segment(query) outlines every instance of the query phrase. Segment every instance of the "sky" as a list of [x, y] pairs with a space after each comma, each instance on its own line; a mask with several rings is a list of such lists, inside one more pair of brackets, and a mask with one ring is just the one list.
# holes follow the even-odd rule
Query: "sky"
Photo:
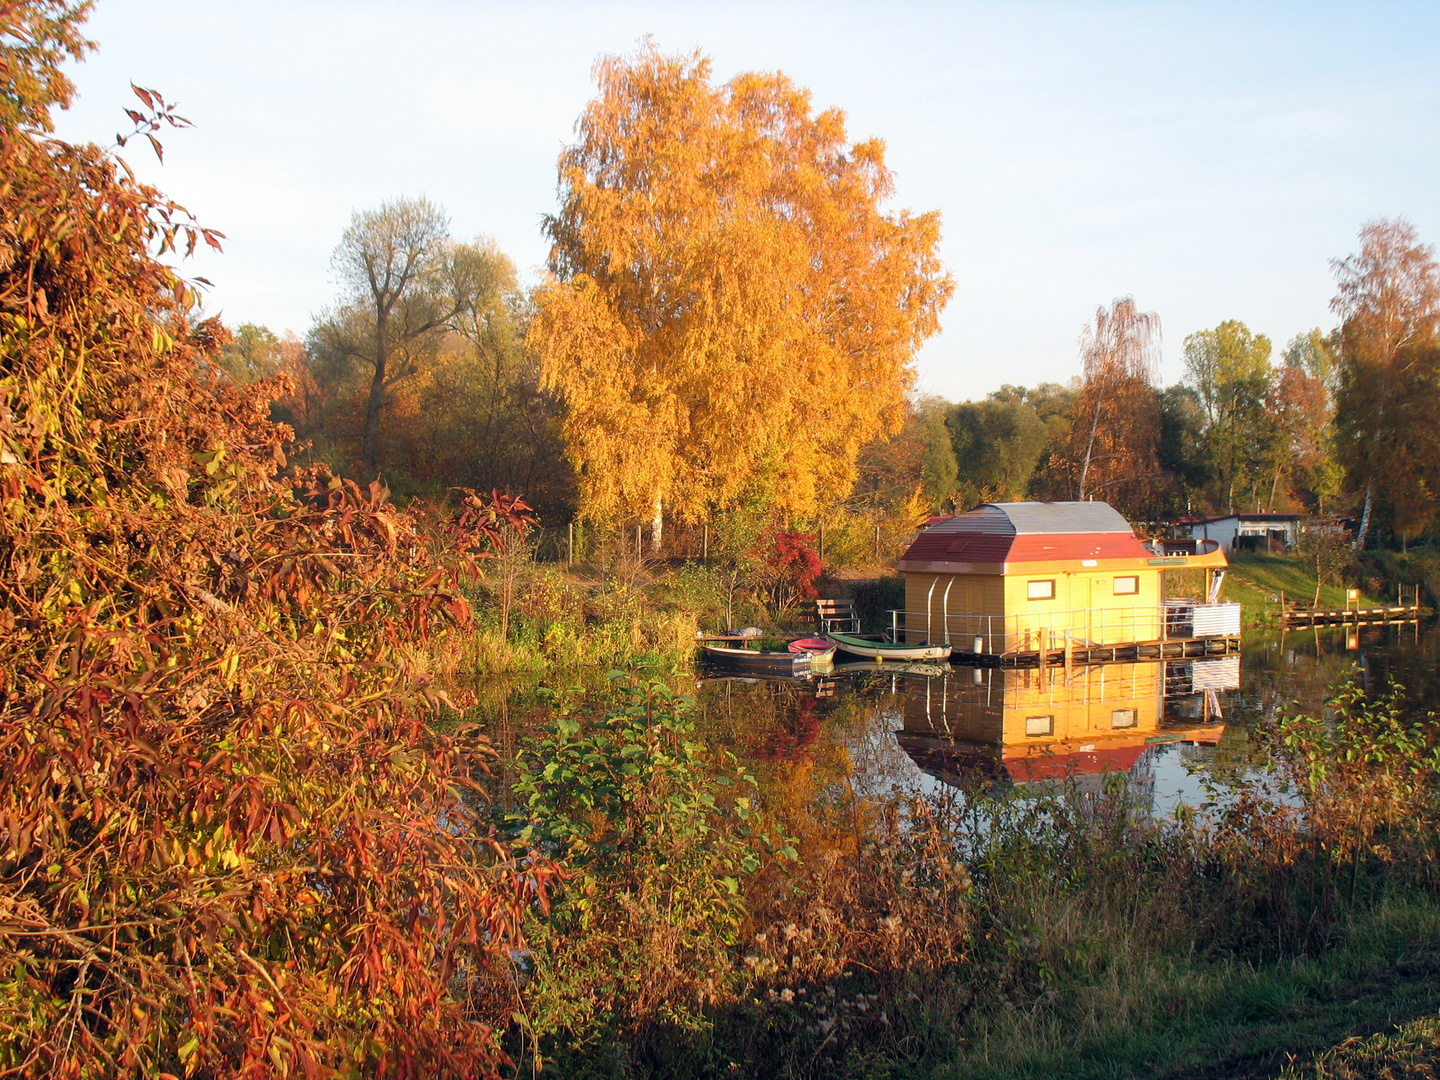
[[1125, 294], [1162, 319], [1164, 382], [1180, 379], [1184, 336], [1234, 318], [1282, 346], [1298, 332], [1333, 325], [1331, 259], [1352, 252], [1360, 223], [1375, 217], [1408, 216], [1426, 242], [1440, 241], [1440, 3], [1086, 3], [543, 2], [311, 0], [100, 0], [87, 32], [100, 49], [72, 71], [81, 97], [57, 125], [61, 137], [109, 143], [124, 126], [131, 82], [160, 90], [195, 127], [166, 134], [163, 166], [137, 141], [121, 152], [135, 170], [227, 236], [224, 254], [189, 259], [184, 272], [213, 281], [205, 305], [232, 325], [248, 321], [303, 334], [338, 293], [329, 258], [352, 214], [398, 196], [424, 195], [447, 208], [455, 236], [491, 235], [532, 283], [545, 273], [541, 217], [556, 206], [556, 160], [590, 96], [595, 59], [631, 51], [646, 34], [668, 53], [702, 49], [720, 81], [746, 70], [781, 70], [812, 92], [815, 107], [845, 110], [852, 139], [884, 138], [897, 185], [892, 207], [943, 213], [943, 259], [956, 281], [956, 294], [918, 360], [918, 389], [954, 400], [977, 398], [1003, 385], [1067, 380], [1079, 370], [1077, 339], [1097, 307]]

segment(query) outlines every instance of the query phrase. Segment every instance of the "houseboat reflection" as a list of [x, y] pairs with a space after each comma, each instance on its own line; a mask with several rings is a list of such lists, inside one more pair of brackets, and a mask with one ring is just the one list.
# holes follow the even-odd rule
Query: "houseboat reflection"
[[[1072, 776], [1081, 777], [1134, 769], [1148, 747], [1166, 743], [1216, 744], [1224, 730], [1217, 691], [1239, 686], [1239, 657], [1179, 662], [1116, 664], [1074, 668], [1068, 677], [1063, 669], [956, 669], [938, 678], [897, 674], [894, 689], [900, 698], [903, 727], [896, 738], [922, 770], [945, 783], [965, 787], [977, 781], [1033, 782]], [[1178, 704], [1188, 698], [1198, 719], [1166, 705]]]

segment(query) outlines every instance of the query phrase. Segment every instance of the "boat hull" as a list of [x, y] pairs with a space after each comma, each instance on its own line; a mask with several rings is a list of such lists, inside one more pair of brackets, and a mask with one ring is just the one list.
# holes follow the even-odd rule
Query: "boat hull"
[[949, 645], [934, 645], [926, 643], [912, 645], [871, 640], [855, 636], [831, 633], [826, 637], [839, 651], [848, 655], [881, 662], [892, 661], [934, 661], [948, 659], [953, 648]]
[[808, 672], [812, 664], [812, 655], [807, 653], [769, 652], [731, 648], [706, 643], [701, 646], [704, 657], [712, 663], [739, 670], [780, 673], [789, 672]]

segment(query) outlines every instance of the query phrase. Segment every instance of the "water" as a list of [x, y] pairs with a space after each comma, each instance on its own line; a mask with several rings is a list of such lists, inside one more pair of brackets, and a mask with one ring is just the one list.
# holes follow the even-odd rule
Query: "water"
[[739, 679], [717, 671], [701, 671], [697, 689], [708, 735], [773, 771], [785, 767], [827, 771], [863, 792], [906, 791], [961, 794], [984, 786], [1049, 784], [1062, 779], [1098, 788], [1110, 773], [1125, 773], [1156, 814], [1170, 816], [1181, 803], [1199, 807], [1208, 797], [1206, 778], [1246, 773], [1254, 725], [1282, 705], [1317, 713], [1335, 688], [1348, 678], [1377, 693], [1398, 680], [1416, 710], [1440, 709], [1440, 633], [1434, 628], [1387, 626], [1361, 630], [1338, 628], [1250, 635], [1240, 655], [1193, 662], [1156, 662], [1038, 670], [891, 667], [882, 665], [801, 680]]
[[[948, 665], [843, 665], [832, 674], [797, 680], [745, 678], [703, 667], [672, 681], [697, 699], [700, 735], [748, 763], [766, 789], [815, 792], [842, 782], [863, 795], [899, 791], [960, 795], [984, 786], [1050, 784], [1062, 779], [1099, 788], [1108, 774], [1125, 773], [1156, 815], [1170, 816], [1181, 802], [1196, 807], [1207, 800], [1206, 778], [1246, 773], [1254, 726], [1282, 705], [1317, 713], [1335, 687], [1351, 678], [1373, 693], [1400, 682], [1413, 709], [1440, 711], [1440, 627], [1388, 626], [1355, 631], [1338, 628], [1247, 635], [1241, 655], [1193, 663], [1159, 662], [1038, 670], [974, 669]], [[503, 790], [512, 776], [511, 757], [527, 731], [548, 717], [551, 706], [538, 687], [524, 680], [506, 686], [484, 683], [499, 762], [495, 779]], [[598, 677], [587, 694], [602, 705], [608, 689]]]

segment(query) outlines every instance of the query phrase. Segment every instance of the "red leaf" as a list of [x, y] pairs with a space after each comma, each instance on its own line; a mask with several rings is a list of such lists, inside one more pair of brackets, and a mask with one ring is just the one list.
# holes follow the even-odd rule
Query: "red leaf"
[[153, 92], [139, 87], [132, 83], [131, 88], [137, 97], [149, 108], [153, 109], [155, 108]]

